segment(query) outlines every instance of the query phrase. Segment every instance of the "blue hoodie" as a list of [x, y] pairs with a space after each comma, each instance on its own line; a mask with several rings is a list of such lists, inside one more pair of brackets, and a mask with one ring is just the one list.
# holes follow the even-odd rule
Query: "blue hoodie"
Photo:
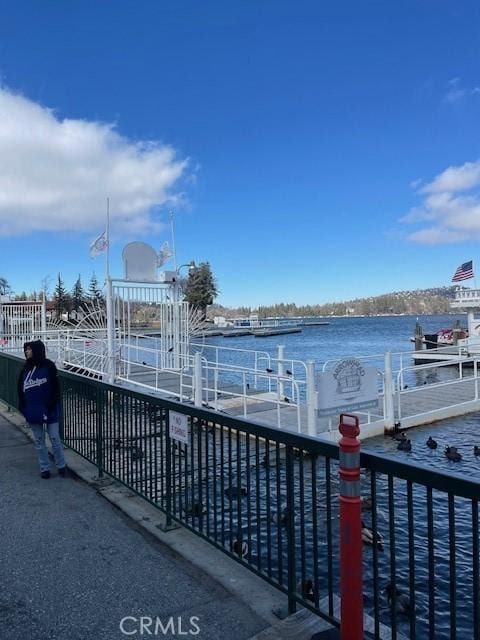
[[19, 409], [29, 423], [38, 424], [58, 422], [60, 414], [60, 392], [57, 371], [55, 364], [46, 358], [45, 346], [41, 340], [24, 343], [24, 352], [28, 346], [32, 349], [32, 357], [26, 361], [18, 380]]

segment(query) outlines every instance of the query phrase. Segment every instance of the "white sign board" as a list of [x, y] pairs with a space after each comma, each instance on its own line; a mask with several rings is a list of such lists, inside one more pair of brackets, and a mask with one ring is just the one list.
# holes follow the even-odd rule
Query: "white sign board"
[[173, 411], [169, 411], [169, 433], [170, 437], [185, 444], [189, 444], [189, 435], [188, 416], [184, 414], [178, 413]]
[[317, 413], [319, 417], [334, 415], [345, 412], [356, 411], [378, 406], [377, 368], [373, 367], [364, 367], [357, 358], [349, 358], [339, 362], [333, 370], [320, 373], [318, 379], [318, 406]]

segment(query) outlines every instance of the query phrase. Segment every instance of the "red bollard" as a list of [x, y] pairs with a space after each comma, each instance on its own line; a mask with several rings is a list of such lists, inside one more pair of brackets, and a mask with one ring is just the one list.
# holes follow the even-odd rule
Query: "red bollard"
[[340, 636], [341, 640], [363, 640], [363, 576], [362, 553], [361, 514], [360, 483], [360, 442], [357, 438], [360, 432], [358, 417], [348, 414], [341, 414], [339, 428], [342, 437], [339, 442], [340, 453], [339, 458], [340, 493], [340, 577], [341, 617]]

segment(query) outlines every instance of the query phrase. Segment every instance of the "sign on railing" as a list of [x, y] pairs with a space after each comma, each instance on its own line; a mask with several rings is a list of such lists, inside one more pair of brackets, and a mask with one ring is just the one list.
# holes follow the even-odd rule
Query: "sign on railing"
[[172, 411], [169, 411], [169, 434], [171, 438], [181, 442], [185, 444], [189, 444], [189, 434], [188, 415]]
[[346, 412], [357, 411], [378, 406], [377, 369], [374, 367], [364, 367], [358, 358], [349, 358], [340, 361], [333, 370], [318, 373], [318, 416], [322, 417]]

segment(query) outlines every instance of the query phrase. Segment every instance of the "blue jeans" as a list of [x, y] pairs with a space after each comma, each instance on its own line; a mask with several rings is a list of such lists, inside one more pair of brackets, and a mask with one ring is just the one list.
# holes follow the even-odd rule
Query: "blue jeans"
[[48, 431], [49, 438], [51, 443], [55, 464], [58, 469], [65, 467], [65, 461], [63, 447], [59, 434], [59, 422], [44, 425], [40, 424], [28, 424], [32, 429], [37, 457], [41, 472], [50, 471], [50, 466], [45, 437], [45, 432]]

